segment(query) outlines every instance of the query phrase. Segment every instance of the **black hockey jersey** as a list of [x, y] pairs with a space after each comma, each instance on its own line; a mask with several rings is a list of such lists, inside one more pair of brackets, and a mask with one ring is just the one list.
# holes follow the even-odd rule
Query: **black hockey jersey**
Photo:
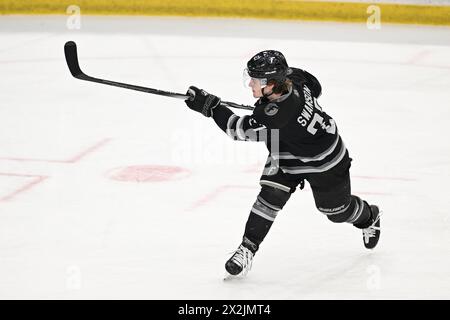
[[224, 106], [219, 106], [213, 110], [213, 117], [218, 126], [232, 138], [236, 140], [249, 141], [264, 141], [269, 151], [269, 158], [276, 161], [278, 167], [284, 172], [290, 174], [304, 174], [322, 172], [329, 170], [342, 160], [346, 153], [346, 149], [338, 133], [335, 121], [323, 111], [317, 100], [321, 93], [321, 85], [314, 76], [300, 69], [291, 68], [293, 72], [288, 77], [294, 82], [291, 90], [276, 100], [270, 101], [266, 98], [260, 98], [255, 104], [253, 114], [240, 117]]

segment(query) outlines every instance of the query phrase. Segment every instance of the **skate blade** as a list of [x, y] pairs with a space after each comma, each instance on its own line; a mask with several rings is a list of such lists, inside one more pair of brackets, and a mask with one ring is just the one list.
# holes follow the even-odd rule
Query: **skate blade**
[[246, 274], [244, 274], [232, 275], [227, 272], [226, 272], [223, 278], [223, 281], [240, 281], [246, 278]]

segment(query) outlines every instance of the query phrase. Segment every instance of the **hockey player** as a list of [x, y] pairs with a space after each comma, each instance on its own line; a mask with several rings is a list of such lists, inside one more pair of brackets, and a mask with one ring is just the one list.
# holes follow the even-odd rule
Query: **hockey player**
[[337, 128], [335, 121], [323, 111], [317, 100], [321, 93], [321, 85], [313, 75], [301, 69], [289, 67], [283, 54], [274, 50], [266, 50], [257, 54], [248, 61], [245, 73], [254, 98], [258, 98], [252, 115], [238, 116], [225, 106], [220, 104], [220, 98], [194, 86], [189, 87], [188, 93], [192, 98], [185, 101], [189, 108], [214, 119], [215, 123], [234, 140], [255, 141], [264, 141], [269, 151], [268, 159], [260, 179], [261, 189], [253, 205], [246, 224], [242, 242], [225, 265], [226, 270], [231, 276], [245, 275], [251, 267], [253, 258], [272, 225], [276, 217], [298, 186], [303, 189], [304, 179], [310, 184], [317, 209], [334, 223], [350, 223], [357, 228], [362, 229], [364, 246], [371, 250], [377, 245], [380, 235], [380, 215], [378, 206], [369, 204], [357, 196], [351, 194], [349, 169], [352, 161]]

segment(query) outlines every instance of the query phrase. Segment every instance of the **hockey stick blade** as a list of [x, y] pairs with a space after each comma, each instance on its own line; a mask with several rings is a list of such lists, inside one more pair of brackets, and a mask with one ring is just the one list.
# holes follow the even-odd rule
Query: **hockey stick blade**
[[[64, 46], [65, 59], [69, 69], [72, 76], [78, 79], [93, 82], [99, 83], [112, 86], [120, 87], [132, 90], [144, 92], [159, 95], [175, 98], [186, 100], [192, 97], [191, 96], [184, 94], [165, 91], [146, 87], [139, 86], [123, 83], [102, 79], [89, 76], [84, 73], [81, 69], [79, 65], [76, 42], [72, 41], [67, 41]], [[253, 110], [253, 107], [243, 105], [239, 105], [231, 102], [222, 101], [221, 104], [230, 107], [242, 109]]]
[[65, 56], [68, 67], [73, 77], [77, 78], [81, 78], [83, 74], [79, 65], [78, 60], [77, 50], [76, 43], [72, 41], [67, 41], [64, 47]]

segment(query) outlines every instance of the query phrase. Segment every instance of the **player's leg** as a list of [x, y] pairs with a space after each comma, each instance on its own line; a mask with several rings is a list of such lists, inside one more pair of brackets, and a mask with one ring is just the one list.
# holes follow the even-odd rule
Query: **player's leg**
[[260, 183], [262, 183], [260, 192], [258, 195], [256, 200], [253, 205], [245, 227], [244, 237], [246, 238], [255, 244], [255, 251], [257, 250], [269, 231], [278, 213], [284, 206], [290, 197], [291, 193], [290, 189], [277, 185], [275, 186], [269, 185], [269, 182], [265, 181]]
[[284, 206], [294, 191], [299, 182], [288, 180], [282, 172], [278, 171], [275, 175], [263, 175], [260, 180], [261, 188], [256, 200], [253, 205], [249, 216], [246, 223], [243, 239], [241, 244], [238, 249], [226, 263], [225, 267], [228, 273], [232, 275], [245, 274], [250, 268], [253, 257], [268, 233], [278, 213]]
[[309, 175], [307, 179], [311, 186], [315, 200], [316, 206], [321, 213], [325, 214], [330, 221], [337, 223], [347, 222], [352, 224], [359, 229], [363, 229], [364, 243], [367, 248], [373, 248], [377, 244], [379, 236], [379, 212], [378, 207], [374, 205], [370, 205], [364, 200], [357, 196], [351, 194], [351, 185], [349, 172], [351, 159], [346, 155], [342, 161], [335, 167], [330, 170], [323, 173]]

